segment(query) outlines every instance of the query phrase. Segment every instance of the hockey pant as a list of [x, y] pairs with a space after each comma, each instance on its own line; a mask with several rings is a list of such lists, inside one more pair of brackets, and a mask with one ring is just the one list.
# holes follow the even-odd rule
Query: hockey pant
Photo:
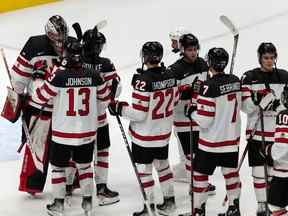
[[[241, 184], [240, 180], [239, 175], [236, 168], [229, 168], [221, 167], [221, 170], [225, 180], [227, 195], [229, 203], [229, 205], [233, 205], [233, 201], [240, 198], [241, 188]], [[194, 205], [195, 207], [200, 209], [202, 204], [207, 202], [208, 196], [208, 175], [207, 175], [194, 171], [193, 180]]]
[[[52, 165], [51, 164], [52, 170], [52, 180], [51, 178], [52, 186], [52, 190], [54, 198], [63, 199], [65, 198], [66, 190], [66, 180], [65, 167], [59, 167]], [[91, 163], [84, 163], [82, 164], [76, 164], [77, 168], [79, 172], [79, 180], [82, 196], [92, 196], [93, 186], [93, 175], [92, 170]]]
[[[51, 125], [51, 117], [47, 116], [41, 115], [38, 119], [34, 128], [30, 134], [31, 141], [32, 141], [31, 145], [33, 149], [34, 153], [34, 159], [33, 161], [32, 151], [28, 145], [26, 145], [25, 150], [22, 166], [20, 177], [19, 191], [22, 191], [32, 193], [39, 193], [43, 191], [45, 184], [46, 180], [49, 161], [49, 144], [51, 136], [50, 123]], [[28, 114], [24, 117], [28, 127], [32, 127], [31, 126], [37, 117], [37, 115]], [[39, 171], [36, 167], [34, 161], [37, 157], [37, 163], [40, 163], [43, 168], [43, 172]], [[24, 132], [22, 129], [22, 142], [26, 143], [26, 137]]]
[[152, 175], [153, 165], [156, 170], [158, 175], [162, 193], [164, 197], [172, 197], [174, 196], [173, 175], [170, 168], [168, 161], [169, 160], [154, 160], [153, 163], [149, 164], [136, 164], [137, 168], [139, 172], [139, 176], [143, 187], [146, 194], [149, 202], [152, 203], [154, 202], [154, 196], [153, 192], [154, 180]]
[[[261, 202], [260, 203], [268, 201], [266, 199], [266, 188], [267, 186], [265, 182], [264, 171], [264, 166], [255, 166], [253, 167], [252, 168], [252, 172], [254, 187], [255, 194], [257, 202]], [[268, 167], [268, 180], [270, 183], [271, 179], [271, 172], [272, 168], [270, 167]]]

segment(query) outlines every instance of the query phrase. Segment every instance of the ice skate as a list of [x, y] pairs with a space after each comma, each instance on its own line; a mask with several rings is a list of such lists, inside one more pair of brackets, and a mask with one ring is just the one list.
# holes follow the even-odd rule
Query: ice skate
[[169, 216], [174, 214], [176, 210], [175, 198], [174, 196], [172, 197], [164, 197], [164, 202], [162, 204], [158, 204], [156, 207], [158, 212], [160, 215]]
[[87, 216], [91, 216], [92, 214], [92, 196], [88, 196], [90, 197], [83, 197], [82, 203], [81, 205], [84, 211], [84, 215]]
[[[146, 206], [144, 205], [143, 209], [142, 210], [138, 212], [134, 212], [133, 215], [134, 216], [150, 216], [148, 212], [148, 210]], [[155, 211], [155, 206], [154, 204], [150, 204], [150, 209], [151, 207], [152, 214], [156, 216]]]
[[235, 204], [230, 206], [229, 206], [227, 211], [225, 215], [226, 216], [241, 216], [239, 206], [239, 199], [235, 199], [233, 203]]
[[99, 200], [99, 205], [102, 206], [108, 205], [116, 203], [120, 201], [119, 194], [119, 193], [115, 191], [111, 191], [107, 186], [106, 184], [97, 184], [97, 196]]
[[53, 216], [64, 216], [64, 199], [54, 199], [54, 202], [51, 204], [47, 204], [46, 207], [48, 215]]

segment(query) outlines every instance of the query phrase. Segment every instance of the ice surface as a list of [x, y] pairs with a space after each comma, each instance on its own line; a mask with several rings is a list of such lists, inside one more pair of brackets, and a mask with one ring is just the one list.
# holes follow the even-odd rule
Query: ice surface
[[[117, 67], [123, 83], [123, 99], [129, 98], [131, 92], [130, 83], [132, 75], [139, 64], [139, 51], [142, 44], [149, 40], [158, 40], [162, 42], [165, 48], [165, 56], [164, 60], [167, 65], [171, 64], [178, 57], [170, 52], [169, 32], [180, 26], [190, 29], [202, 41], [200, 55], [204, 56], [209, 48], [213, 46], [224, 46], [231, 54], [233, 38], [226, 28], [219, 20], [219, 16], [224, 14], [233, 20], [235, 24], [240, 27], [240, 37], [234, 71], [238, 76], [248, 69], [257, 66], [257, 60], [256, 49], [261, 41], [273, 41], [278, 48], [279, 57], [278, 66], [287, 68], [288, 45], [286, 32], [288, 9], [287, 1], [246, 0], [238, 1], [224, 0], [218, 1], [204, 0], [200, 1], [190, 0], [173, 1], [169, 0], [122, 0], [118, 1], [112, 0], [101, 1], [97, 0], [66, 0], [62, 2], [26, 9], [0, 15], [0, 47], [4, 47], [10, 66], [15, 60], [19, 51], [29, 36], [45, 32], [43, 26], [51, 15], [60, 14], [65, 18], [70, 26], [77, 21], [82, 25], [84, 30], [93, 27], [96, 23], [104, 18], [108, 20], [108, 26], [102, 31], [107, 35], [108, 45], [103, 55], [111, 58]], [[17, 155], [16, 150], [20, 142], [20, 126], [19, 122], [13, 125], [1, 118], [0, 123], [0, 169], [1, 173], [0, 184], [0, 216], [33, 216], [46, 215], [45, 206], [52, 198], [49, 178], [45, 192], [34, 199], [23, 193], [17, 191], [21, 161], [17, 160], [22, 156]], [[124, 216], [131, 215], [133, 211], [138, 210], [142, 207], [140, 191], [115, 119], [110, 118], [112, 143], [109, 182], [112, 188], [120, 192], [121, 202], [112, 206], [95, 208], [95, 215], [104, 216], [115, 215]], [[245, 163], [241, 172], [242, 187], [241, 208], [243, 216], [250, 216], [255, 215], [255, 198], [252, 186], [252, 180], [249, 167]], [[217, 195], [209, 199], [207, 207], [209, 216], [223, 211], [221, 204], [225, 194], [224, 181], [218, 169], [210, 181], [217, 185]], [[175, 183], [177, 204], [180, 211], [189, 210], [188, 184]], [[0, 92], [0, 109], [2, 109], [6, 93], [5, 86], [9, 84], [4, 65], [1, 59], [0, 67], [1, 75], [0, 84], [3, 88]], [[67, 215], [75, 215], [81, 212], [79, 190], [71, 202], [76, 204], [71, 208], [67, 208]], [[170, 157], [173, 165], [178, 162], [177, 147], [174, 136], [171, 140]], [[245, 140], [242, 138], [241, 149], [245, 147]], [[160, 187], [156, 186], [155, 190], [159, 194]], [[245, 126], [246, 119], [243, 117], [243, 126]], [[127, 122], [123, 120], [125, 126], [127, 129]], [[72, 28], [70, 34], [74, 34]]]

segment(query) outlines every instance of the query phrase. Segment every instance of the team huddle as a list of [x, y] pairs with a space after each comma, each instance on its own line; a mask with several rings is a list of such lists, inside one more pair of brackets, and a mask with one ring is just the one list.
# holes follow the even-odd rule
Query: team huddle
[[[173, 182], [173, 175], [182, 171], [182, 179], [191, 183], [191, 188], [187, 192], [191, 197], [192, 210], [188, 215], [205, 216], [208, 196], [215, 193], [216, 187], [207, 180], [219, 166], [225, 179], [228, 207], [225, 216], [240, 216], [240, 203], [241, 185], [239, 171], [247, 152], [252, 173], [255, 194], [258, 205], [256, 216], [273, 216], [288, 215], [288, 190], [282, 189], [288, 187], [288, 144], [288, 114], [288, 72], [277, 67], [277, 49], [271, 42], [262, 42], [257, 51], [260, 67], [245, 72], [241, 78], [224, 72], [229, 62], [229, 55], [225, 49], [216, 47], [210, 49], [205, 60], [199, 56], [200, 45], [197, 37], [187, 31], [177, 31], [170, 34], [173, 52], [180, 53], [180, 59], [166, 68], [162, 62], [163, 50], [161, 43], [154, 41], [145, 42], [141, 50], [141, 68], [137, 69], [132, 80], [132, 104], [117, 99], [121, 93], [120, 77], [113, 63], [108, 59], [100, 56], [106, 41], [104, 34], [100, 32], [100, 24], [84, 32], [75, 28], [77, 39], [68, 35], [68, 27], [62, 16], [56, 15], [50, 18], [45, 26], [45, 34], [31, 37], [27, 41], [10, 72], [11, 85], [1, 116], [14, 123], [21, 116], [23, 128], [22, 133], [22, 145], [26, 146], [20, 178], [19, 190], [34, 195], [43, 191], [50, 162], [51, 169], [51, 179], [54, 201], [46, 206], [48, 214], [54, 216], [63, 216], [65, 211], [64, 205], [73, 195], [73, 189], [81, 188], [83, 210], [85, 215], [92, 215], [93, 209], [94, 181], [99, 205], [104, 206], [120, 201], [118, 192], [110, 190], [107, 185], [108, 178], [110, 138], [106, 111], [116, 117], [121, 126], [120, 117], [129, 120], [129, 133], [131, 140], [130, 158], [141, 189], [144, 201], [143, 209], [133, 213], [133, 216], [152, 216], [157, 214], [171, 216], [176, 214], [176, 206]], [[170, 167], [168, 157], [169, 140], [173, 130], [177, 139], [181, 163], [174, 172]], [[247, 144], [239, 163], [239, 151], [241, 128], [240, 110], [247, 115], [247, 125], [246, 130]], [[155, 179], [152, 174], [153, 168], [157, 171], [164, 202], [156, 205], [153, 189]], [[122, 134], [125, 141], [125, 131]]]

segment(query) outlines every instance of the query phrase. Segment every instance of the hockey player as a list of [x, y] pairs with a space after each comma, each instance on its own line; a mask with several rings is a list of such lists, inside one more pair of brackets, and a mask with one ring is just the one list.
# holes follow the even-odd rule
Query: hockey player
[[205, 205], [207, 198], [208, 176], [213, 174], [216, 167], [220, 166], [226, 183], [226, 187], [229, 205], [226, 216], [240, 216], [239, 204], [240, 190], [241, 185], [238, 172], [237, 171], [239, 148], [241, 121], [240, 116], [241, 98], [240, 79], [234, 75], [225, 74], [224, 70], [228, 63], [229, 55], [223, 48], [213, 48], [208, 51], [207, 59], [209, 70], [209, 78], [205, 81], [201, 87], [199, 95], [197, 99], [197, 106], [192, 104], [186, 111], [186, 115], [192, 117], [199, 126], [200, 134], [198, 144], [198, 150], [195, 156], [194, 161], [193, 189], [195, 210], [193, 216], [205, 216]]
[[[52, 107], [50, 103], [48, 103], [43, 106], [32, 100], [31, 96], [34, 92], [37, 86], [41, 85], [49, 75], [49, 71], [42, 70], [47, 67], [51, 70], [55, 64], [56, 65], [63, 50], [63, 45], [68, 36], [68, 28], [64, 19], [58, 15], [50, 17], [45, 27], [46, 34], [30, 37], [21, 52], [11, 70], [11, 76], [12, 86], [15, 92], [20, 95], [23, 95], [27, 93], [25, 104], [22, 111], [23, 111], [24, 120], [28, 127], [32, 125], [36, 122], [33, 129], [30, 133], [34, 154], [28, 145], [26, 145], [20, 178], [19, 190], [33, 194], [42, 192], [45, 184], [48, 166], [48, 145], [50, 138], [50, 128]], [[43, 173], [39, 171], [33, 158], [37, 160], [36, 162], [43, 165]], [[22, 142], [26, 143], [26, 137], [24, 131], [22, 133]]]
[[263, 110], [264, 120], [264, 130], [263, 137], [264, 135], [266, 145], [274, 143], [274, 137], [277, 109], [281, 110], [279, 99], [283, 88], [284, 84], [288, 82], [288, 73], [284, 70], [276, 68], [277, 54], [276, 47], [271, 43], [262, 42], [258, 48], [258, 59], [260, 67], [248, 71], [243, 74], [242, 81], [242, 91], [243, 95], [242, 100], [242, 109], [247, 115], [247, 125], [246, 132], [247, 138], [250, 137], [251, 132], [256, 128], [256, 130], [252, 138], [248, 140], [248, 152], [249, 166], [252, 167], [252, 173], [256, 198], [258, 203], [257, 216], [261, 216], [266, 215], [265, 211], [266, 201], [266, 187], [264, 175], [264, 163], [267, 162], [268, 167], [273, 165], [272, 160], [265, 161], [260, 153], [261, 147], [261, 126], [259, 122], [259, 106], [261, 106]]
[[[134, 76], [132, 82], [133, 89], [132, 98], [132, 105], [122, 101], [115, 101], [109, 105], [109, 110], [112, 115], [119, 115], [130, 120], [129, 132], [132, 140], [132, 152], [134, 161], [139, 171], [139, 175], [144, 189], [147, 195], [152, 210], [155, 210], [153, 192], [154, 180], [152, 174], [153, 166], [156, 169], [164, 198], [164, 202], [156, 206], [160, 215], [172, 215], [176, 208], [173, 184], [173, 177], [168, 160], [168, 144], [171, 133], [173, 121], [173, 112], [178, 100], [178, 91], [176, 79], [167, 72], [164, 66], [159, 66], [163, 55], [163, 46], [158, 42], [154, 41], [152, 42], [146, 42], [143, 46], [141, 52], [143, 66], [145, 65], [148, 69], [139, 71]], [[145, 205], [142, 211], [133, 213], [133, 216], [148, 216], [148, 211]]]
[[[108, 58], [100, 57], [100, 54], [106, 42], [106, 39], [103, 33], [100, 32], [95, 28], [86, 31], [83, 36], [83, 44], [85, 52], [84, 51], [83, 67], [92, 69], [96, 72], [101, 74], [106, 82], [108, 87], [111, 91], [109, 97], [105, 98], [106, 102], [111, 99], [120, 94], [121, 87], [119, 83], [120, 79], [117, 73], [113, 63]], [[119, 193], [115, 191], [111, 191], [107, 186], [108, 171], [109, 165], [109, 151], [110, 145], [109, 126], [106, 115], [106, 111], [106, 109], [98, 110], [99, 115], [98, 118], [98, 124], [96, 144], [97, 146], [95, 153], [94, 168], [95, 180], [97, 191], [97, 196], [99, 200], [99, 205], [106, 205], [115, 203], [119, 201]]]
[[269, 195], [268, 199], [269, 207], [272, 213], [272, 216], [288, 216], [288, 211], [285, 209], [288, 205], [288, 190], [287, 192], [288, 184], [288, 124], [288, 86], [286, 85], [282, 93], [281, 97], [281, 101], [283, 105], [284, 105], [286, 109], [280, 112], [277, 116], [276, 123], [275, 136], [275, 141], [273, 145], [267, 145], [265, 153], [269, 159], [271, 156], [274, 162], [273, 173], [273, 177], [270, 186]]
[[[199, 135], [199, 128], [195, 121], [191, 121], [184, 115], [183, 111], [186, 104], [190, 103], [192, 96], [192, 102], [196, 103], [197, 94], [197, 89], [193, 92], [190, 91], [190, 86], [193, 82], [195, 87], [201, 85], [201, 83], [207, 79], [207, 74], [208, 68], [207, 64], [204, 59], [198, 56], [199, 52], [200, 46], [198, 39], [191, 33], [187, 33], [180, 36], [177, 44], [179, 49], [181, 53], [181, 58], [171, 65], [170, 68], [172, 72], [177, 78], [180, 82], [180, 89], [182, 89], [180, 95], [180, 102], [175, 111], [174, 128], [178, 142], [181, 144], [180, 149], [180, 155], [184, 152], [185, 158], [186, 175], [184, 177], [184, 182], [187, 178], [187, 174], [191, 172], [190, 149], [190, 137], [191, 125], [192, 123], [193, 131], [192, 135], [193, 137], [193, 143], [197, 143], [194, 147], [194, 152], [198, 151], [197, 150], [197, 146]], [[209, 185], [208, 190], [210, 195], [215, 194], [215, 186], [210, 184]], [[176, 171], [179, 175], [183, 169], [183, 164], [182, 167], [178, 167]], [[180, 156], [180, 161], [183, 158]]]
[[87, 70], [82, 68], [81, 54], [82, 50], [81, 44], [76, 40], [66, 43], [64, 51], [64, 58], [62, 62], [62, 66], [54, 72], [52, 76], [40, 87], [36, 89], [35, 99], [40, 103], [44, 104], [52, 99], [53, 103], [52, 120], [52, 135], [50, 161], [52, 168], [52, 189], [54, 197], [54, 202], [47, 205], [48, 214], [53, 216], [63, 215], [64, 211], [65, 183], [66, 179], [65, 168], [68, 167], [71, 156], [73, 161], [75, 161], [79, 174], [80, 187], [82, 192], [82, 207], [85, 211], [85, 215], [91, 215], [92, 207], [93, 183], [93, 173], [91, 164], [93, 157], [94, 144], [96, 137], [97, 124], [98, 108], [103, 104], [99, 100], [107, 96], [107, 86], [103, 84], [103, 79], [93, 70]]

